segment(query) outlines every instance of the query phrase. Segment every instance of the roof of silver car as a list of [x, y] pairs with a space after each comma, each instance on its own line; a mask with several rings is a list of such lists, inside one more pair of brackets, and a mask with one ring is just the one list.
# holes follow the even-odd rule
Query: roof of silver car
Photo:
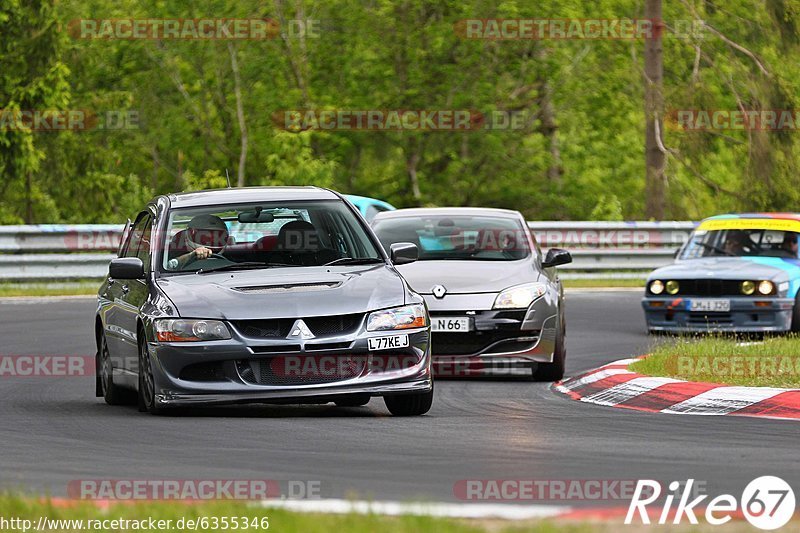
[[255, 187], [227, 188], [168, 194], [172, 207], [190, 207], [210, 205], [233, 204], [257, 201], [319, 200], [332, 199], [338, 199], [337, 195], [330, 190], [311, 186], [284, 186], [264, 187]]
[[400, 209], [393, 211], [388, 211], [379, 213], [375, 216], [375, 220], [391, 218], [429, 216], [489, 216], [513, 218], [520, 218], [523, 216], [518, 211], [495, 208], [465, 207], [442, 207], [440, 208], [414, 208]]

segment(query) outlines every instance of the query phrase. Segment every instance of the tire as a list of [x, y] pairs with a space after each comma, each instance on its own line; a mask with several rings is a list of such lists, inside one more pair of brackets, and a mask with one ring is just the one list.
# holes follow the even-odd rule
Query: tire
[[407, 394], [384, 396], [385, 405], [392, 415], [397, 416], [419, 416], [428, 412], [432, 406], [433, 396], [433, 387], [430, 391], [422, 393]]
[[552, 363], [539, 363], [532, 369], [534, 381], [543, 382], [554, 382], [559, 381], [564, 378], [565, 370], [566, 351], [565, 342], [565, 334], [566, 328], [563, 316], [561, 322], [562, 326], [560, 335], [556, 339]]
[[791, 333], [800, 333], [800, 294], [797, 295], [793, 311], [791, 327]]
[[343, 397], [334, 401], [335, 405], [339, 407], [358, 407], [366, 405], [370, 400], [370, 395], [366, 394], [357, 394], [349, 396]]
[[152, 414], [161, 414], [164, 410], [156, 406], [155, 397], [155, 384], [152, 369], [151, 360], [144, 341], [139, 341], [139, 367], [138, 378], [139, 382], [138, 391], [138, 406], [140, 412], [148, 412]]
[[113, 379], [113, 363], [111, 359], [105, 334], [100, 333], [98, 353], [96, 360], [96, 395], [104, 398], [105, 402], [109, 405], [115, 406], [120, 405], [134, 405], [136, 402], [136, 396], [134, 392], [114, 384]]

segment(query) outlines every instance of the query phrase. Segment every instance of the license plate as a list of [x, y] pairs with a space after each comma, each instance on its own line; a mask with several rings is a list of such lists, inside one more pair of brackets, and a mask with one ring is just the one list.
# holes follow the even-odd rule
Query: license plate
[[463, 317], [431, 317], [432, 332], [452, 332], [450, 333], [466, 332], [470, 331], [471, 322], [469, 318]]
[[385, 336], [368, 338], [368, 346], [370, 351], [374, 351], [392, 349], [407, 347], [409, 346], [409, 339], [407, 334], [403, 334], [401, 335]]
[[726, 312], [730, 311], [730, 300], [726, 299], [694, 299], [690, 301], [690, 311], [720, 312]]

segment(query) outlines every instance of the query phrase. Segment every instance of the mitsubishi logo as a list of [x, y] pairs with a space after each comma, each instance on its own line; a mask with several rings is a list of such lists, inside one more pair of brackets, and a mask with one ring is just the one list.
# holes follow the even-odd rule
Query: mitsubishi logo
[[310, 330], [306, 324], [302, 319], [298, 319], [293, 325], [287, 338], [311, 339], [316, 337]]
[[446, 288], [442, 285], [435, 285], [432, 289], [433, 295], [438, 299], [440, 299], [444, 297], [446, 293]]

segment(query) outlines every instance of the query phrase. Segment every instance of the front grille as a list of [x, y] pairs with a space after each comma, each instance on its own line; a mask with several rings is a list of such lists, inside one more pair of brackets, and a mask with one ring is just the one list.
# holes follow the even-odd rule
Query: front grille
[[698, 279], [688, 279], [686, 280], [677, 280], [679, 283], [679, 293], [675, 296], [742, 296], [740, 287], [743, 280]]
[[496, 353], [509, 351], [519, 351], [525, 349], [535, 342], [534, 340], [520, 342], [516, 340], [521, 336], [528, 337], [535, 337], [538, 332], [520, 332], [518, 328], [514, 331], [508, 330], [500, 330], [483, 332], [479, 331], [467, 333], [448, 333], [440, 332], [433, 334], [432, 343], [432, 354], [437, 355], [471, 355], [483, 352], [491, 345], [500, 341], [504, 341], [492, 349], [489, 353]]
[[306, 355], [304, 356], [279, 356], [268, 359], [258, 359], [237, 361], [237, 368], [243, 380], [253, 384], [279, 386], [297, 386], [330, 383], [351, 379], [362, 375], [367, 364], [367, 358], [360, 356], [338, 356]]
[[[312, 333], [316, 336], [345, 335], [354, 333], [360, 325], [364, 314], [356, 314], [302, 318]], [[297, 318], [280, 318], [276, 319], [244, 320], [233, 321], [233, 325], [246, 337], [261, 338], [287, 338]]]

